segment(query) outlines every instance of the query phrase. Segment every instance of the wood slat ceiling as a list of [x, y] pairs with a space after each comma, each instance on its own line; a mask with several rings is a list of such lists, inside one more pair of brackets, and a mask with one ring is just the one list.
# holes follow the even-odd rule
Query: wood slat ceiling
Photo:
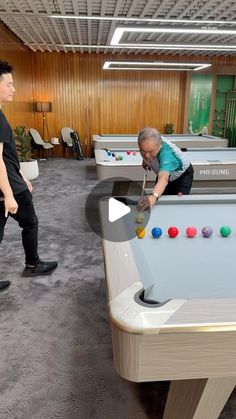
[[[111, 46], [110, 43], [116, 27], [138, 27], [143, 26], [151, 28], [170, 27], [179, 27], [229, 29], [236, 31], [236, 0], [117, 0], [2, 0], [0, 4], [0, 19], [25, 45], [33, 51], [96, 52], [123, 53], [128, 54], [132, 53], [149, 55], [154, 54], [182, 55], [231, 56], [236, 56], [236, 34], [202, 34], [132, 33], [126, 32], [121, 42], [137, 44], [141, 43], [144, 47], [124, 46]], [[207, 44], [232, 46], [231, 49], [225, 50], [203, 49], [199, 50], [194, 49], [194, 45], [202, 46]], [[176, 49], [162, 49], [155, 44], [176, 45]], [[195, 23], [187, 23], [194, 19]], [[156, 21], [163, 18], [164, 22]], [[185, 50], [182, 45], [188, 45]], [[178, 23], [176, 19], [184, 21]]]

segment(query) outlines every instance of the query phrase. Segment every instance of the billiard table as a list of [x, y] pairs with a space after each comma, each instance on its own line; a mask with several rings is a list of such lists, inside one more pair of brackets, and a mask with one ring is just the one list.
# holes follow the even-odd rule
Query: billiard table
[[[227, 190], [231, 193], [236, 191], [236, 148], [227, 148], [223, 149], [192, 149], [185, 152], [187, 157], [191, 162], [194, 168], [194, 173], [193, 190], [200, 190], [200, 192], [206, 190], [213, 192]], [[98, 179], [101, 181], [110, 178], [116, 178], [114, 194], [126, 194], [131, 181], [142, 182], [144, 173], [142, 166], [142, 158], [139, 152], [131, 150], [129, 156], [125, 150], [112, 150], [113, 154], [120, 155], [123, 159], [117, 161], [111, 154], [110, 157], [105, 149], [97, 149], [95, 152], [95, 159]], [[152, 187], [156, 177], [155, 172], [149, 171], [147, 186]]]
[[[171, 196], [161, 197], [151, 212], [146, 228], [146, 235], [143, 239], [124, 237], [125, 232], [130, 230], [130, 218], [123, 217], [123, 227], [116, 228], [107, 219], [108, 198], [103, 198], [100, 202], [100, 218], [103, 235], [103, 245], [108, 304], [111, 323], [114, 367], [121, 376], [128, 380], [136, 382], [171, 380], [171, 383], [163, 419], [217, 419], [236, 383], [236, 290], [235, 267], [236, 225], [236, 195], [190, 195], [181, 197]], [[219, 235], [219, 228], [226, 223], [232, 228], [232, 234], [226, 238]], [[185, 233], [186, 227], [193, 225], [198, 229], [196, 238], [188, 238]], [[172, 224], [179, 228], [179, 235], [173, 239], [168, 236], [167, 230]], [[163, 233], [159, 239], [154, 239], [151, 235], [151, 229], [155, 226], [162, 227]], [[202, 226], [212, 226], [213, 232], [211, 238], [204, 238], [201, 233]], [[133, 221], [132, 229], [135, 229], [135, 213], [136, 203], [128, 199]], [[113, 238], [109, 237], [111, 225], [113, 229]]]
[[[228, 140], [224, 138], [221, 138], [210, 135], [202, 135], [180, 134], [162, 134], [162, 137], [167, 139], [171, 141], [181, 148], [187, 149], [192, 148], [226, 148], [228, 145]], [[116, 149], [138, 149], [137, 138], [137, 134], [123, 134], [125, 135], [117, 134], [114, 135], [110, 134], [102, 134], [100, 135], [93, 135], [93, 139], [94, 149], [107, 149], [111, 150]]]

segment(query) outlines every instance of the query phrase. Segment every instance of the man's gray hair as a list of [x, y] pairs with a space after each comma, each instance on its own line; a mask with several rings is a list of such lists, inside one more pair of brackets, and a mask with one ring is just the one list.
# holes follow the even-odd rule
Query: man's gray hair
[[138, 145], [140, 146], [142, 142], [143, 142], [148, 139], [152, 139], [157, 143], [155, 144], [160, 145], [162, 141], [161, 136], [161, 135], [158, 130], [149, 127], [141, 130], [138, 135]]

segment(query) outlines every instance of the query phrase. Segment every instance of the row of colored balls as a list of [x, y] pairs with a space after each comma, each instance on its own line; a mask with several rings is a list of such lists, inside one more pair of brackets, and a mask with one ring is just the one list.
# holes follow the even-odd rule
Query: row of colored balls
[[115, 157], [115, 160], [119, 161], [117, 160], [123, 160], [123, 156], [120, 155], [109, 151], [107, 151], [107, 155], [110, 156]]
[[[115, 158], [115, 160], [123, 160], [123, 156], [117, 153], [113, 152], [112, 152], [108, 150], [107, 153], [108, 156], [111, 156]], [[127, 150], [127, 155], [133, 154], [135, 156], [137, 153], [137, 151], [132, 151], [134, 152], [128, 151]]]
[[[186, 228], [186, 236], [190, 238], [194, 238], [197, 234], [197, 230], [195, 226], [190, 226]], [[228, 237], [231, 233], [232, 232], [230, 227], [226, 225], [225, 225], [221, 227], [219, 231], [222, 237]], [[178, 228], [175, 226], [171, 226], [168, 230], [168, 234], [170, 238], [174, 238], [178, 236], [179, 232]], [[208, 238], [212, 236], [213, 232], [212, 228], [208, 226], [204, 226], [206, 227], [203, 227], [201, 232], [202, 232], [203, 237]], [[146, 229], [142, 226], [138, 226], [140, 227], [136, 227], [135, 231], [138, 238], [144, 238], [146, 234]], [[160, 238], [162, 235], [162, 229], [159, 227], [154, 227], [151, 231], [152, 237], [155, 238]]]

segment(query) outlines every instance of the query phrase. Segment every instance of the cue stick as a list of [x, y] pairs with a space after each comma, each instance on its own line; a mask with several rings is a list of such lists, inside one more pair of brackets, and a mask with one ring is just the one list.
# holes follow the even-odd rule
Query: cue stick
[[235, 112], [234, 101], [232, 98], [232, 129], [231, 142], [231, 146], [235, 145], [234, 144], [234, 126]]
[[232, 122], [233, 112], [232, 99], [230, 99], [230, 106], [229, 119], [230, 117], [229, 122], [229, 133], [230, 147], [232, 144], [232, 128], [233, 124]]
[[227, 138], [228, 133], [229, 115], [229, 96], [227, 91], [226, 106], [225, 116], [224, 133], [224, 138]]
[[231, 112], [230, 110], [231, 115], [231, 119], [230, 126], [231, 124], [230, 139], [230, 146], [233, 146], [233, 128], [234, 114], [233, 99], [231, 99]]
[[234, 125], [234, 106], [233, 99], [231, 99], [231, 144], [229, 145], [233, 146], [234, 138], [234, 129], [233, 131]]
[[148, 173], [148, 169], [145, 169], [145, 173], [144, 174], [142, 188], [141, 197], [143, 197], [144, 193], [144, 191], [146, 184], [147, 177]]
[[233, 101], [233, 107], [234, 111], [233, 126], [233, 147], [235, 147], [236, 133], [235, 125], [236, 119], [236, 102], [234, 98]]
[[230, 143], [230, 134], [231, 130], [230, 132], [231, 128], [231, 102], [229, 98], [228, 111], [228, 122], [227, 120], [228, 127], [227, 136], [228, 134], [229, 145]]

